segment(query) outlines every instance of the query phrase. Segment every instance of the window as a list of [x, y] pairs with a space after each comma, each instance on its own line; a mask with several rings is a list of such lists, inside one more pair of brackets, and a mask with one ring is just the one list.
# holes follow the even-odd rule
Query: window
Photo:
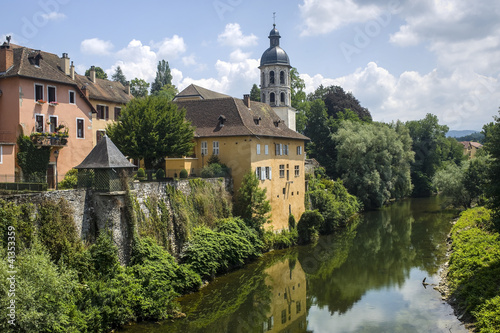
[[272, 179], [271, 171], [271, 167], [265, 167], [265, 170], [266, 178], [270, 180]]
[[268, 145], [266, 145], [264, 146], [265, 150], [264, 148], [265, 152], [263, 153], [266, 155], [270, 154], [269, 153]]
[[297, 165], [294, 167], [294, 171], [295, 177], [299, 177], [300, 173], [299, 165]]
[[275, 144], [276, 155], [278, 156], [279, 155], [283, 155], [283, 145], [281, 144]]
[[114, 110], [114, 118], [116, 121], [119, 117], [121, 113], [121, 107], [115, 107]]
[[269, 82], [270, 84], [274, 84], [275, 82], [274, 75], [274, 71], [270, 71], [269, 76]]
[[48, 103], [57, 102], [56, 95], [56, 87], [54, 86], [49, 86], [47, 87], [48, 91]]
[[36, 114], [38, 115], [35, 115], [35, 131], [40, 133], [44, 132], [44, 116], [40, 114]]
[[97, 143], [104, 137], [106, 133], [105, 130], [97, 130], [96, 133], [96, 143]]
[[281, 103], [285, 103], [285, 93], [283, 92], [281, 92], [281, 96], [280, 99]]
[[204, 156], [208, 155], [208, 148], [207, 141], [202, 141], [201, 144], [201, 152], [202, 156]]
[[257, 155], [260, 155], [261, 153], [260, 144], [257, 144], [257, 148], [256, 146], [257, 150]]
[[262, 180], [262, 169], [261, 167], [257, 167], [256, 169], [256, 173], [257, 179]]
[[105, 105], [97, 105], [97, 119], [104, 119], [108, 120], [109, 118], [109, 107]]
[[284, 71], [281, 71], [280, 74], [280, 83], [281, 85], [285, 84], [285, 78]]
[[265, 85], [265, 80], [264, 73], [261, 73], [261, 86], [264, 87]]
[[275, 93], [271, 93], [270, 96], [270, 103], [273, 104], [275, 103]]
[[44, 98], [43, 89], [43, 85], [37, 84], [35, 84], [35, 101], [43, 100]]
[[213, 155], [218, 155], [219, 153], [219, 143], [218, 141], [214, 141], [213, 144]]
[[284, 178], [285, 176], [285, 166], [283, 165], [279, 165], [279, 176], [280, 178]]
[[288, 147], [290, 146], [286, 145], [283, 145], [283, 155], [288, 155]]
[[296, 312], [297, 314], [301, 312], [301, 303], [300, 301], [296, 301]]
[[56, 132], [56, 129], [58, 125], [57, 119], [58, 120], [57, 116], [49, 116], [49, 123], [50, 125], [49, 132], [53, 132], [52, 133]]
[[71, 104], [75, 104], [75, 92], [71, 90], [69, 92], [69, 103]]
[[81, 118], [77, 118], [76, 120], [77, 134], [77, 138], [84, 138], [84, 119]]
[[286, 309], [284, 309], [283, 311], [282, 309], [281, 316], [281, 323], [284, 324], [285, 324], [287, 319], [286, 316]]
[[302, 155], [302, 146], [298, 145], [300, 146], [297, 146], [297, 155]]
[[3, 162], [3, 147], [4, 146], [0, 145], [0, 164], [4, 163]]

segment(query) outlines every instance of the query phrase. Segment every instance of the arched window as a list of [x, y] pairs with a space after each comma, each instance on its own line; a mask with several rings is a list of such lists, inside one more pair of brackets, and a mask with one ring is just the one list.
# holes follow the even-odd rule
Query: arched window
[[273, 104], [275, 103], [275, 93], [271, 93], [270, 96], [270, 103]]
[[269, 76], [269, 84], [273, 84], [275, 83], [274, 72], [275, 71], [270, 71]]
[[264, 87], [265, 85], [265, 77], [263, 71], [261, 74], [261, 87]]
[[284, 71], [281, 71], [280, 74], [280, 84], [283, 85], [285, 84], [285, 75]]
[[283, 92], [281, 92], [281, 96], [280, 99], [281, 103], [283, 103], [284, 105], [285, 101], [285, 93]]

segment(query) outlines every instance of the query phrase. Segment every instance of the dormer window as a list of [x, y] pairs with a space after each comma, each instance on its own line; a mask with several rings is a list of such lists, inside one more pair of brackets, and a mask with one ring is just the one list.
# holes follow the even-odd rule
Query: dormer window
[[257, 125], [259, 125], [261, 120], [263, 119], [260, 117], [254, 117], [254, 123]]
[[276, 127], [278, 127], [281, 122], [281, 119], [280, 119], [276, 121], [274, 121], [275, 128]]
[[40, 66], [40, 60], [44, 58], [42, 56], [39, 50], [37, 53], [29, 56], [28, 59], [31, 65], [35, 65], [33, 66], [38, 67]]
[[220, 115], [218, 118], [219, 123], [220, 127], [223, 127], [226, 120], [226, 117], [224, 115]]

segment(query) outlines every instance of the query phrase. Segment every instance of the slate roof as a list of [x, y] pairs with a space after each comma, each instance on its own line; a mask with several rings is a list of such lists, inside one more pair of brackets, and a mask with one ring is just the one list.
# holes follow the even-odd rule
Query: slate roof
[[123, 168], [133, 168], [135, 167], [120, 151], [111, 140], [108, 136], [104, 136], [87, 156], [80, 165], [76, 166], [75, 169], [100, 169]]
[[226, 98], [231, 96], [229, 96], [224, 94], [209, 90], [205, 88], [192, 84], [191, 84], [183, 90], [178, 94], [175, 96], [174, 101], [180, 100], [184, 98], [192, 98], [207, 99]]
[[89, 93], [89, 98], [99, 100], [125, 104], [130, 101], [133, 97], [127, 93], [126, 88], [119, 82], [96, 78], [96, 82], [94, 84], [90, 78], [83, 75], [75, 74], [75, 80], [80, 87], [86, 87]]
[[[288, 138], [292, 139], [309, 140], [309, 138], [288, 128], [272, 109], [269, 105], [259, 102], [250, 101], [250, 109], [246, 106], [243, 100], [231, 97], [200, 100], [179, 100], [175, 102], [179, 108], [186, 108], [186, 117], [192, 124], [195, 128], [195, 137], [202, 137], [241, 136], [258, 136]], [[221, 116], [226, 117], [222, 125], [219, 117]]]

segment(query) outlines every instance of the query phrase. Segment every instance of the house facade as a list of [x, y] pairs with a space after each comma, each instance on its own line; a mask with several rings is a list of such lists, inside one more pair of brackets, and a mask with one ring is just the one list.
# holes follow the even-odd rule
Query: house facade
[[0, 177], [4, 181], [14, 181], [22, 176], [22, 172], [16, 163], [16, 154], [18, 150], [16, 144], [17, 139], [20, 134], [31, 136], [37, 145], [50, 147], [51, 152], [50, 161], [47, 172], [47, 178], [49, 185], [54, 186], [56, 171], [56, 154], [58, 158], [57, 167], [59, 179], [63, 178], [65, 173], [83, 160], [92, 149], [92, 116], [95, 110], [78, 86], [71, 78], [72, 67], [66, 53], [61, 56], [12, 44], [9, 38], [0, 48]]
[[471, 141], [463, 141], [459, 142], [463, 145], [463, 149], [464, 149], [463, 153], [470, 159], [474, 158], [478, 150], [482, 148], [484, 146], [480, 143]]
[[193, 98], [193, 90], [202, 90], [195, 86], [190, 86], [177, 95], [174, 101], [179, 107], [186, 109], [186, 117], [195, 128], [195, 150], [193, 156], [173, 159], [167, 158], [165, 166], [167, 172], [173, 170], [177, 173], [183, 168], [192, 174], [206, 165], [212, 155], [218, 156], [221, 162], [231, 169], [235, 192], [239, 189], [245, 174], [250, 171], [257, 175], [261, 188], [265, 188], [272, 208], [272, 227], [276, 230], [288, 228], [288, 219], [291, 213], [298, 220], [305, 209], [304, 199], [305, 197], [304, 146], [308, 138], [288, 128], [283, 121], [268, 104], [250, 101], [248, 94], [242, 99], [232, 97], [208, 98], [206, 96], [216, 96], [215, 93]]

